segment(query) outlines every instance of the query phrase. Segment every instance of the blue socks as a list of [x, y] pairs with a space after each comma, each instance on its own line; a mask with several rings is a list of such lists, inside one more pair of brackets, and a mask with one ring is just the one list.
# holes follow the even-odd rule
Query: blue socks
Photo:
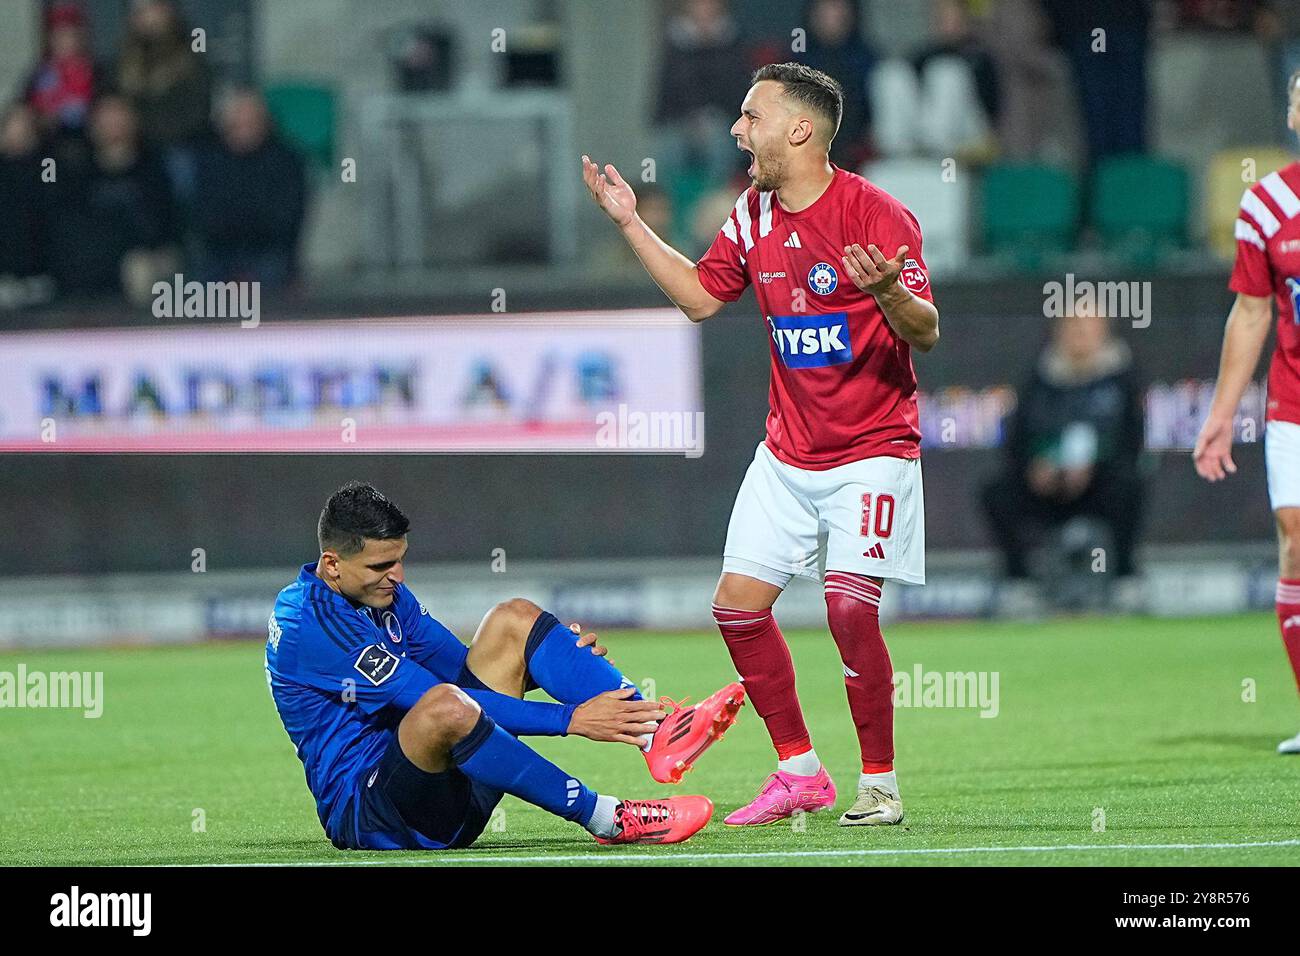
[[[635, 685], [602, 657], [592, 654], [590, 647], [577, 647], [578, 636], [548, 612], [542, 612], [532, 627], [525, 646], [524, 656], [527, 669], [533, 681], [558, 701], [567, 704], [582, 704], [601, 693]], [[635, 689], [631, 699], [639, 701], [643, 697]]]
[[588, 824], [596, 808], [597, 794], [547, 760], [497, 725], [486, 713], [481, 713], [478, 721], [469, 734], [452, 747], [451, 757], [456, 766], [470, 778], [485, 785], [510, 794], [583, 826]]

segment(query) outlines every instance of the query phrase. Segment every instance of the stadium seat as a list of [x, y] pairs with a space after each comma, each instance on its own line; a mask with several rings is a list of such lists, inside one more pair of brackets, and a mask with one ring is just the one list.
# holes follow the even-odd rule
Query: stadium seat
[[[964, 266], [970, 255], [969, 218], [970, 188], [968, 175], [959, 175], [952, 182], [942, 182], [942, 188], [935, 188], [938, 160], [893, 159], [869, 163], [860, 171], [863, 176], [898, 199], [913, 212], [922, 226], [925, 263], [932, 272], [952, 272]], [[881, 250], [892, 256], [894, 250]]]
[[1242, 195], [1251, 184], [1292, 161], [1286, 150], [1272, 145], [1234, 147], [1223, 150], [1212, 157], [1206, 171], [1203, 201], [1203, 219], [1207, 243], [1216, 254], [1226, 262], [1231, 262], [1236, 256], [1236, 242], [1233, 233]]
[[1156, 261], [1165, 253], [1186, 246], [1189, 208], [1187, 170], [1178, 163], [1156, 157], [1134, 154], [1106, 158], [1099, 162], [1093, 178], [1090, 200], [1091, 219], [1107, 253], [1146, 264]]
[[285, 83], [269, 85], [265, 94], [268, 107], [277, 127], [285, 139], [303, 150], [314, 165], [325, 169], [333, 164], [335, 134], [335, 91], [327, 86], [305, 83]]
[[1072, 247], [1077, 232], [1079, 215], [1079, 187], [1077, 178], [1068, 170], [1050, 164], [994, 164], [985, 170], [981, 194], [982, 235], [987, 251], [995, 257], [1013, 257], [1019, 266], [1032, 269], [1040, 267], [1046, 256], [1066, 251]]

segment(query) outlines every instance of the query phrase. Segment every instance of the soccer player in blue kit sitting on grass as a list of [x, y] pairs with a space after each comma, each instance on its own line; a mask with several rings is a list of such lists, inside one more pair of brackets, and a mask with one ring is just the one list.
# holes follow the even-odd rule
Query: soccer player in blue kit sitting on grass
[[[733, 722], [745, 696], [741, 683], [731, 683], [698, 705], [667, 710], [643, 697], [606, 659], [593, 634], [581, 636], [529, 601], [518, 598], [499, 603], [485, 616], [468, 648], [434, 618], [403, 583], [409, 520], [371, 485], [353, 482], [333, 493], [321, 514], [318, 527], [320, 559], [302, 567], [296, 580], [280, 592], [269, 622], [265, 670], [276, 707], [306, 771], [320, 821], [335, 847], [357, 849], [439, 849], [468, 846], [481, 834], [503, 793], [509, 793], [584, 827], [602, 844], [673, 843], [687, 839], [707, 824], [714, 808], [706, 796], [685, 796], [656, 800], [624, 800], [594, 791], [517, 739], [529, 735], [571, 735], [636, 745], [644, 752], [653, 779], [674, 783]], [[523, 700], [533, 688], [542, 688], [559, 703]]]

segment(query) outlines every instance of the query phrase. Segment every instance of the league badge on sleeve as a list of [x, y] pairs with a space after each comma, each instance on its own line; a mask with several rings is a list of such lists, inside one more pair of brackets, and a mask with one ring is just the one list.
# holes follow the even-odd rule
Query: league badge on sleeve
[[900, 280], [907, 289], [915, 294], [924, 290], [928, 284], [928, 276], [916, 259], [906, 259], [900, 272]]
[[354, 666], [356, 670], [368, 679], [374, 686], [379, 686], [393, 674], [401, 660], [390, 651], [378, 645], [369, 645], [363, 649]]
[[838, 275], [833, 266], [825, 262], [818, 262], [810, 270], [807, 281], [812, 291], [819, 295], [828, 295], [836, 289], [838, 282]]

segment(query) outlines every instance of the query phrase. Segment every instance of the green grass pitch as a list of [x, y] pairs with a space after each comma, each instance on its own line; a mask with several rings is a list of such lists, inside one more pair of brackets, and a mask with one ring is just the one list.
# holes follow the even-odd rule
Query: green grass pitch
[[[598, 790], [631, 797], [703, 792], [718, 806], [713, 823], [693, 840], [677, 847], [599, 847], [580, 829], [510, 797], [474, 849], [440, 853], [366, 853], [335, 851], [321, 833], [301, 769], [267, 694], [258, 643], [0, 654], [0, 670], [103, 670], [105, 705], [99, 720], [65, 710], [0, 709], [0, 864], [459, 864], [634, 863], [860, 865], [1300, 865], [1300, 758], [1278, 757], [1273, 746], [1300, 727], [1300, 708], [1272, 618], [1264, 614], [1220, 619], [1070, 619], [1031, 624], [969, 622], [899, 624], [887, 629], [895, 670], [998, 672], [999, 713], [983, 719], [977, 709], [908, 707], [896, 710], [897, 761], [907, 818], [894, 828], [839, 828], [831, 812], [753, 829], [728, 829], [720, 818], [752, 795], [775, 760], [760, 720], [748, 705], [725, 740], [704, 755], [679, 789], [652, 783], [635, 749], [577, 739], [533, 739], [542, 752]], [[840, 788], [839, 810], [852, 799], [858, 766], [839, 659], [827, 632], [789, 633], [799, 678], [799, 690], [815, 744]], [[734, 673], [717, 634], [603, 633], [615, 663], [636, 681], [654, 680], [657, 693], [700, 699]], [[1251, 681], [1255, 700], [1242, 700]]]

